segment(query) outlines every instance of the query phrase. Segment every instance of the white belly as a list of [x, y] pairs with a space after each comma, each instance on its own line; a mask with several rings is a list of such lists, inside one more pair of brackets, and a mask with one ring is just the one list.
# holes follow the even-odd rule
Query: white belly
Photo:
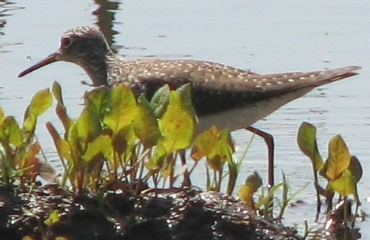
[[305, 88], [278, 96], [267, 100], [262, 101], [252, 105], [248, 105], [242, 108], [237, 108], [222, 112], [214, 114], [210, 114], [202, 117], [198, 119], [199, 124], [198, 125], [197, 132], [201, 132], [208, 129], [212, 126], [216, 126], [222, 129], [228, 127], [232, 131], [239, 129], [245, 128], [250, 126], [257, 121], [267, 116], [282, 106], [291, 101], [305, 94], [314, 88]]

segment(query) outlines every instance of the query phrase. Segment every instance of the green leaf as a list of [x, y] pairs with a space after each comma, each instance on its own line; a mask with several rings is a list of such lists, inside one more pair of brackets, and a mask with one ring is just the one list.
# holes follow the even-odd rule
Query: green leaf
[[86, 104], [81, 114], [77, 120], [76, 121], [79, 139], [80, 139], [84, 142], [89, 142], [96, 137], [101, 133], [102, 128], [101, 124], [99, 120], [99, 114], [96, 109], [94, 104], [93, 104], [89, 98], [85, 98], [85, 104]]
[[150, 103], [153, 107], [154, 111], [154, 115], [158, 118], [162, 117], [168, 105], [170, 93], [170, 89], [168, 85], [167, 84], [163, 86], [156, 91], [151, 99]]
[[53, 100], [50, 92], [49, 89], [45, 89], [40, 91], [39, 91], [32, 99], [28, 109], [29, 113], [31, 113], [38, 117], [39, 116], [45, 112], [51, 105]]
[[58, 116], [62, 123], [66, 132], [68, 132], [68, 131], [70, 127], [73, 123], [73, 120], [68, 116], [66, 107], [65, 107], [62, 95], [62, 92], [60, 84], [58, 82], [54, 82], [52, 88], [52, 92], [55, 99], [57, 100], [56, 111], [57, 116]]
[[317, 146], [316, 135], [316, 127], [306, 122], [303, 122], [300, 127], [298, 133], [297, 139], [298, 145], [302, 152], [309, 157], [312, 162], [315, 171], [319, 171], [323, 166], [324, 165], [323, 160], [320, 154]]
[[46, 125], [47, 128], [49, 132], [53, 139], [55, 147], [56, 147], [59, 155], [64, 159], [65, 159], [72, 162], [73, 158], [71, 150], [69, 143], [65, 139], [61, 139], [58, 133], [55, 128], [51, 122], [47, 122]]
[[271, 201], [273, 200], [274, 196], [278, 190], [284, 188], [284, 183], [282, 182], [279, 183], [273, 186], [270, 189], [267, 195], [262, 197], [255, 205], [255, 209], [258, 209], [262, 207], [263, 206], [270, 206], [272, 202]]
[[44, 223], [48, 226], [50, 226], [54, 224], [59, 222], [60, 220], [60, 215], [59, 210], [53, 210], [45, 220]]
[[349, 170], [345, 169], [342, 173], [340, 177], [336, 178], [335, 180], [330, 182], [330, 185], [334, 191], [338, 192], [341, 195], [345, 197], [349, 195], [354, 194], [356, 190], [356, 179]]
[[350, 164], [348, 168], [348, 169], [355, 178], [355, 182], [358, 183], [362, 177], [363, 173], [363, 170], [361, 165], [359, 161], [356, 156], [351, 156]]
[[220, 131], [216, 126], [212, 126], [212, 127], [205, 131], [199, 134], [198, 135], [194, 140], [192, 149], [191, 156], [195, 161], [199, 161], [202, 157], [208, 156], [212, 151], [218, 140], [218, 136], [220, 132]]
[[37, 120], [38, 117], [42, 114], [51, 106], [53, 99], [49, 89], [44, 89], [35, 94], [31, 101], [31, 102], [27, 109], [25, 113], [23, 126], [26, 131], [28, 131], [33, 132], [35, 128]]
[[13, 116], [8, 116], [3, 119], [2, 125], [0, 129], [0, 130], [4, 131], [1, 133], [5, 135], [4, 136], [9, 143], [16, 147], [20, 147], [22, 144], [22, 135], [21, 130], [18, 124]]
[[191, 89], [191, 83], [187, 83], [178, 88], [176, 91], [180, 93], [181, 98], [183, 101], [183, 106], [187, 109], [194, 115], [196, 115], [193, 105]]
[[0, 124], [2, 122], [5, 117], [5, 114], [2, 108], [0, 106]]
[[325, 170], [324, 175], [331, 181], [336, 180], [343, 172], [345, 170], [349, 167], [351, 157], [348, 149], [344, 141], [340, 135], [336, 135], [330, 140], [329, 145], [329, 156], [324, 168]]
[[161, 135], [158, 126], [156, 117], [151, 106], [147, 100], [144, 95], [140, 95], [138, 99], [138, 105], [136, 111], [136, 115], [133, 122], [135, 133], [140, 140], [143, 145], [147, 147], [154, 146], [160, 137]]
[[211, 168], [212, 170], [216, 171], [220, 171], [222, 170], [225, 163], [226, 162], [224, 158], [220, 155], [214, 155], [214, 156], [207, 158], [207, 166]]
[[57, 103], [55, 111], [62, 123], [66, 132], [68, 132], [69, 129], [73, 123], [74, 123], [72, 119], [68, 116], [66, 107], [62, 105], [59, 103]]
[[122, 135], [118, 133], [119, 134], [115, 134], [112, 139], [112, 145], [114, 152], [119, 153], [117, 154], [121, 155], [127, 151], [128, 145], [124, 135], [122, 133]]
[[166, 150], [165, 149], [162, 144], [157, 144], [155, 150], [154, 154], [150, 159], [149, 161], [145, 162], [145, 167], [150, 170], [155, 170], [163, 167], [167, 154]]
[[125, 140], [127, 145], [130, 146], [135, 146], [137, 142], [138, 139], [135, 133], [133, 124], [131, 124], [120, 130], [120, 132], [118, 134]]
[[64, 104], [63, 100], [61, 87], [59, 83], [55, 81], [54, 80], [52, 87], [52, 93], [57, 102], [64, 106]]
[[112, 144], [111, 138], [109, 136], [105, 135], [100, 135], [90, 143], [89, 143], [86, 151], [83, 157], [84, 158], [86, 162], [88, 162], [94, 159], [98, 154], [102, 154], [103, 155], [105, 159], [113, 159]]
[[170, 94], [169, 106], [168, 104], [166, 111], [162, 117], [158, 122], [159, 128], [161, 132], [163, 137], [161, 140], [163, 145], [168, 153], [170, 153], [188, 147], [193, 137], [194, 132], [195, 128], [195, 118], [188, 108], [185, 107], [179, 93], [173, 90]]
[[110, 90], [107, 86], [103, 86], [94, 89], [91, 91], [87, 93], [85, 97], [91, 100], [91, 102], [95, 107], [101, 118], [102, 117], [103, 117], [108, 110], [108, 109], [110, 102]]
[[73, 158], [70, 146], [68, 142], [66, 140], [62, 139], [58, 139], [56, 143], [57, 150], [61, 157], [69, 161], [73, 161]]
[[222, 170], [224, 163], [226, 162], [230, 163], [232, 160], [232, 153], [230, 147], [222, 141], [218, 141], [213, 148], [212, 152], [207, 156], [207, 162], [208, 164], [213, 170], [218, 171]]
[[217, 127], [213, 126], [210, 129], [203, 132], [198, 135], [194, 142], [191, 155], [195, 161], [199, 161], [202, 157], [206, 156], [208, 165], [214, 170], [219, 171], [222, 169], [225, 162], [229, 162], [229, 165], [233, 163], [232, 154], [234, 151], [234, 147], [231, 138], [230, 131], [227, 129], [220, 131]]
[[112, 144], [114, 152], [118, 154], [119, 156], [123, 156], [124, 157], [124, 161], [130, 159], [135, 152], [135, 148], [137, 145], [137, 141], [138, 139], [136, 135], [135, 136], [134, 128], [132, 124], [126, 126], [126, 127], [122, 129], [116, 134], [112, 137]]
[[229, 177], [229, 179], [227, 187], [227, 194], [230, 195], [232, 194], [235, 187], [235, 186], [237, 179], [239, 171], [239, 165], [231, 159], [232, 160], [228, 161], [228, 165], [229, 173], [228, 171]]
[[79, 159], [82, 154], [80, 150], [80, 146], [78, 134], [78, 127], [77, 123], [73, 123], [75, 124], [72, 124], [67, 134], [67, 138], [66, 141], [68, 142], [70, 150], [69, 150], [71, 154], [73, 160], [75, 160]]
[[121, 84], [116, 87], [111, 91], [109, 111], [105, 116], [103, 121], [115, 134], [125, 127], [131, 123], [135, 116], [136, 108], [136, 101], [134, 96], [130, 89], [126, 85]]
[[234, 145], [234, 143], [232, 139], [230, 130], [228, 128], [224, 128], [221, 132], [219, 137], [220, 141], [221, 141], [231, 149], [229, 150], [233, 153], [235, 152]]

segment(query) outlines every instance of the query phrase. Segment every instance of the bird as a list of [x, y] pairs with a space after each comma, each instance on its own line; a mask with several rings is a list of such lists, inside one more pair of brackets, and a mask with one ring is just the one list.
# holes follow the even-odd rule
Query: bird
[[255, 128], [252, 125], [259, 120], [269, 115], [279, 108], [287, 103], [304, 95], [317, 87], [349, 77], [356, 75], [361, 66], [349, 66], [328, 70], [305, 72], [291, 72], [272, 74], [257, 74], [249, 70], [241, 69], [214, 62], [198, 60], [182, 59], [136, 58], [130, 59], [113, 53], [104, 36], [97, 27], [83, 26], [73, 28], [63, 33], [60, 40], [60, 46], [58, 50], [34, 65], [21, 72], [17, 77], [22, 77], [37, 69], [57, 61], [64, 61], [76, 64], [83, 68], [92, 81], [92, 86], [103, 86], [114, 87], [120, 84], [124, 84], [133, 90], [136, 95], [143, 94], [150, 100], [156, 90], [167, 84], [170, 89], [176, 89], [186, 84], [190, 84], [192, 95], [192, 101], [198, 121], [197, 128], [198, 133], [213, 126], [221, 128], [227, 127], [232, 131], [239, 129], [246, 129], [263, 137], [268, 145], [268, 180], [270, 187], [274, 184], [273, 170], [274, 166], [274, 144], [272, 135]]

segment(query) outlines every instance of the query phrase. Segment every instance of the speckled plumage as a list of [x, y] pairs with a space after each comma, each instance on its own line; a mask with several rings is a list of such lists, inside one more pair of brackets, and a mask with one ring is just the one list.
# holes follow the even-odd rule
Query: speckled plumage
[[236, 129], [249, 126], [255, 122], [271, 113], [284, 104], [307, 93], [315, 87], [355, 75], [354, 71], [361, 68], [357, 66], [352, 66], [329, 70], [304, 73], [300, 72], [258, 75], [247, 70], [238, 69], [222, 64], [204, 61], [190, 60], [148, 59], [128, 59], [115, 55], [110, 49], [103, 35], [98, 29], [91, 27], [78, 27], [67, 31], [62, 35], [60, 49], [42, 61], [22, 72], [19, 76], [22, 76], [47, 64], [61, 60], [75, 63], [84, 68], [95, 86], [105, 85], [112, 86], [119, 84], [124, 84], [130, 87], [138, 94], [144, 92], [149, 99], [157, 89], [167, 83], [173, 90], [186, 83], [191, 83], [195, 110], [200, 118], [201, 130], [214, 124], [223, 127], [227, 126], [232, 129]]

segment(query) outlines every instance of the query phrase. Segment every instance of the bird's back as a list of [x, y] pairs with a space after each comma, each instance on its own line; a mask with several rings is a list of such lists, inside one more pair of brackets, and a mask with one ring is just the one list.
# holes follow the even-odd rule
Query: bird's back
[[214, 114], [236, 108], [244, 107], [255, 104], [259, 102], [278, 97], [283, 97], [288, 94], [286, 99], [290, 101], [301, 96], [315, 87], [331, 82], [355, 75], [355, 70], [360, 68], [356, 66], [352, 66], [330, 70], [309, 72], [298, 72], [275, 74], [259, 75], [247, 70], [240, 69], [217, 63], [193, 60], [142, 59], [126, 60], [123, 59], [113, 70], [113, 75], [111, 85], [116, 85], [122, 83], [127, 85], [138, 93], [146, 93], [146, 96], [150, 99], [156, 90], [167, 83], [171, 89], [175, 89], [189, 82], [192, 88], [193, 102], [194, 107], [199, 117], [210, 114]]

